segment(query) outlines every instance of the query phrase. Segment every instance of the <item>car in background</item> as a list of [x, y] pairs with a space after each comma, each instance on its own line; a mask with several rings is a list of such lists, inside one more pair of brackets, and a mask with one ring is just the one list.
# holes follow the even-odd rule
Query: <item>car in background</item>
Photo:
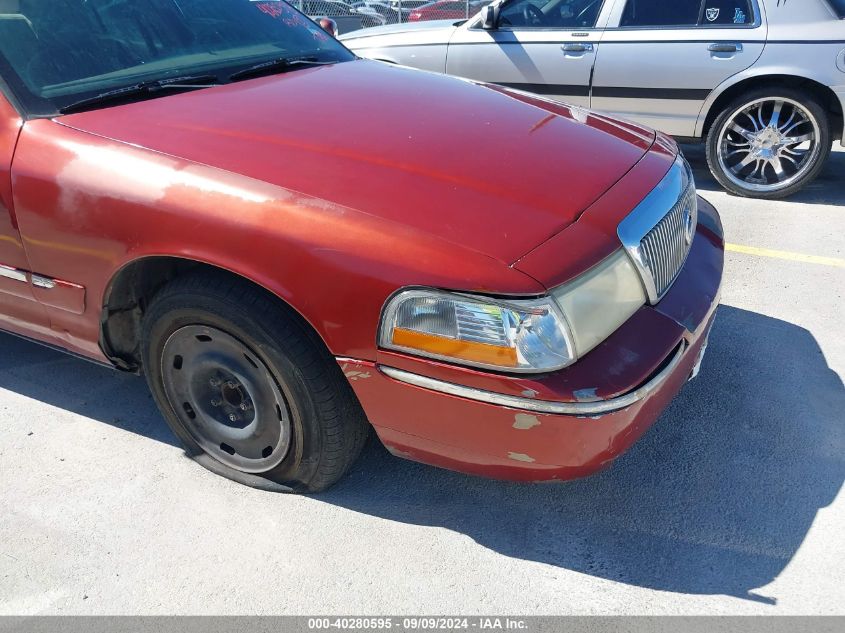
[[[327, 17], [333, 20], [337, 26], [338, 33], [342, 34], [366, 28], [385, 25], [385, 21], [377, 15], [359, 13], [348, 4], [335, 0], [291, 0], [290, 4], [311, 18]], [[272, 4], [275, 0], [259, 0], [257, 4]]]
[[401, 12], [403, 16], [403, 20], [410, 12], [429, 3], [432, 0], [389, 0], [389, 6], [395, 10]]
[[834, 141], [843, 139], [845, 89], [845, 0], [500, 0], [465, 22], [442, 21], [377, 29], [343, 38], [344, 44], [364, 57], [436, 71], [538, 94], [544, 98], [604, 111], [653, 127], [687, 142], [706, 142], [708, 166], [721, 185], [736, 195], [774, 199], [794, 194], [808, 184], [821, 172]]
[[380, 16], [383, 24], [394, 24], [399, 22], [399, 12], [391, 8], [384, 3], [369, 1], [357, 2], [349, 5], [354, 9], [360, 13], [367, 13]]
[[485, 5], [490, 4], [491, 0], [477, 0], [473, 1], [461, 0], [438, 0], [421, 6], [411, 11], [408, 15], [408, 21], [420, 21], [446, 19], [463, 19], [468, 18], [476, 14]]
[[[375, 21], [374, 26], [382, 26], [388, 23], [387, 18], [373, 8], [367, 5], [355, 7], [355, 6], [349, 5], [353, 11], [362, 15], [367, 15], [372, 17]], [[366, 26], [361, 28], [367, 28]]]
[[387, 20], [379, 13], [367, 5], [363, 3], [357, 3], [349, 6], [353, 11], [363, 15], [369, 15], [374, 17], [378, 22], [378, 24], [383, 25], [387, 24]]
[[725, 243], [717, 211], [697, 196], [691, 171], [674, 142], [653, 130], [510, 90], [360, 59], [289, 4], [238, 0], [23, 0], [0, 7], [0, 328], [125, 371], [143, 373], [163, 416], [192, 458], [214, 472], [265, 490], [320, 491], [348, 472], [372, 428], [395, 455], [474, 474], [529, 481], [552, 481], [583, 476], [605, 468], [647, 430], [700, 365], [719, 300]]

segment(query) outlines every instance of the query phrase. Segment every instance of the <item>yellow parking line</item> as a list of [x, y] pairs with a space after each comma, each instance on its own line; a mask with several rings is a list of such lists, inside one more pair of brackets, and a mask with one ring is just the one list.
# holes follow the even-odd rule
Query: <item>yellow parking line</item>
[[828, 266], [845, 268], [845, 259], [830, 257], [824, 257], [799, 253], [761, 248], [741, 245], [727, 243], [725, 246], [727, 251], [751, 255], [781, 259]]

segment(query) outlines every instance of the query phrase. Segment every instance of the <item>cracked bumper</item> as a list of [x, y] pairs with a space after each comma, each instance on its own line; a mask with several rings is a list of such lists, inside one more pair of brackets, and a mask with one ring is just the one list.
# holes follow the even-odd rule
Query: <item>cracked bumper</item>
[[723, 263], [723, 237], [717, 212], [703, 200], [698, 228], [686, 265], [668, 294], [657, 306], [643, 308], [599, 347], [572, 366], [553, 374], [535, 378], [500, 376], [381, 352], [376, 363], [343, 359], [338, 360], [381, 441], [393, 454], [420, 462], [487, 477], [528, 481], [564, 480], [586, 476], [604, 468], [637, 440], [654, 422], [690, 377], [696, 375], [718, 303]]

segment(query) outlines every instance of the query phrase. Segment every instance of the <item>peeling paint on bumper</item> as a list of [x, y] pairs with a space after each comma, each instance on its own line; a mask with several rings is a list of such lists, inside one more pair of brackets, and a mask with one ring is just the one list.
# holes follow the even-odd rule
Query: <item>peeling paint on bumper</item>
[[[603, 469], [641, 437], [656, 420], [696, 370], [717, 310], [723, 265], [724, 245], [718, 215], [709, 204], [703, 203], [704, 222], [700, 222], [691, 253], [676, 283], [659, 305], [646, 308], [582, 361], [554, 375], [538, 378], [536, 385], [527, 385], [542, 399], [577, 402], [574, 385], [599, 384], [598, 395], [618, 393], [618, 381], [611, 389], [603, 384], [638, 374], [631, 371], [615, 374], [612, 366], [586, 362], [592, 354], [597, 360], [618, 358], [619, 347], [648, 364], [650, 374], [641, 382], [628, 385], [627, 391], [634, 391], [661, 369], [661, 362], [655, 367], [653, 358], [668, 359], [681, 343], [687, 347], [680, 360], [659, 386], [639, 401], [623, 409], [592, 417], [532, 413], [529, 425], [524, 411], [449, 395], [394, 380], [381, 371], [378, 363], [342, 359], [347, 376], [350, 370], [371, 374], [369, 379], [350, 383], [382, 442], [395, 454], [420, 462], [487, 477], [527, 481], [567, 480], [586, 476]], [[519, 384], [509, 383], [509, 377], [486, 375], [486, 389], [501, 381], [500, 393], [526, 389], [524, 377]], [[648, 346], [662, 340], [665, 349], [637, 349], [635, 345]], [[467, 380], [479, 378], [466, 371]], [[445, 370], [432, 366], [432, 373]]]

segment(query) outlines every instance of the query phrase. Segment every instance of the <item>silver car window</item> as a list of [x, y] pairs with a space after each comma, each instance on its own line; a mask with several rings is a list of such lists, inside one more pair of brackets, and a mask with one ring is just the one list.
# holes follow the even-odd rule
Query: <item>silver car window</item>
[[620, 23], [622, 27], [682, 27], [709, 26], [741, 26], [753, 24], [755, 17], [751, 0], [678, 0], [668, 3], [663, 0], [628, 0]]
[[500, 14], [499, 24], [503, 27], [532, 28], [547, 29], [551, 28], [568, 29], [595, 28], [604, 0], [514, 0], [503, 5]]
[[697, 25], [702, 5], [704, 0], [677, 0], [668, 3], [663, 0], [628, 0], [620, 23], [622, 27], [629, 26], [639, 27], [650, 26], [693, 26]]
[[705, 26], [709, 25], [728, 26], [734, 25], [739, 26], [752, 24], [755, 19], [753, 7], [750, 0], [705, 0], [701, 12], [699, 20], [699, 25]]
[[845, 18], [845, 0], [828, 0], [831, 5], [834, 9], [840, 18]]

